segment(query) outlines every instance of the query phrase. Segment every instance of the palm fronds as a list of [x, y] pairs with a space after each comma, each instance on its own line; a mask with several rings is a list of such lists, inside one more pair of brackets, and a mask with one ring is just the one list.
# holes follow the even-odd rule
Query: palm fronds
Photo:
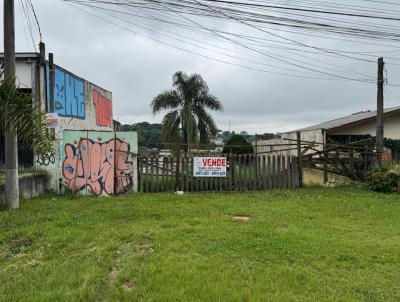
[[19, 141], [33, 148], [37, 154], [46, 153], [51, 153], [53, 150], [53, 146], [45, 119], [45, 114], [32, 105], [32, 95], [21, 91], [14, 83], [3, 79], [0, 82], [0, 128], [3, 133], [9, 133], [18, 135]]
[[206, 110], [222, 110], [223, 106], [216, 96], [212, 96], [206, 83], [199, 74], [193, 74], [189, 76], [180, 71], [174, 74], [173, 79], [173, 90], [166, 91], [155, 97], [151, 104], [153, 115], [163, 110], [171, 110], [165, 116], [162, 123], [162, 134], [164, 139], [168, 142], [176, 146], [179, 140], [182, 145], [182, 139], [184, 144], [195, 144], [199, 143], [203, 146], [207, 145], [216, 134], [218, 129], [211, 115]]

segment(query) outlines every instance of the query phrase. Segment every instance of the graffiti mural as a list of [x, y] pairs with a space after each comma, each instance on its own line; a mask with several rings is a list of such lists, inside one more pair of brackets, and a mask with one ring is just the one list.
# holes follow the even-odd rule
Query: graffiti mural
[[[54, 80], [54, 87], [51, 88], [54, 89], [54, 112], [60, 116], [69, 117], [73, 117], [83, 119], [85, 118], [85, 108], [84, 85], [84, 81], [81, 79], [71, 74], [56, 66], [55, 65]], [[47, 65], [47, 77], [48, 95], [50, 95], [50, 75], [49, 68]], [[50, 98], [48, 98], [48, 108], [50, 108]]]
[[108, 99], [101, 94], [97, 91], [93, 89], [93, 95], [92, 95], [94, 106], [95, 104], [96, 110], [96, 122], [98, 126], [110, 127], [111, 129], [113, 126], [112, 101]]
[[39, 166], [48, 166], [55, 163], [56, 159], [56, 156], [54, 152], [50, 152], [52, 153], [44, 154], [39, 154], [36, 161]]
[[65, 145], [65, 157], [62, 166], [62, 174], [66, 181], [66, 187], [70, 190], [77, 192], [81, 191], [87, 188], [89, 192], [95, 195], [107, 194], [108, 195], [116, 195], [125, 193], [132, 187], [132, 177], [133, 169], [132, 162], [129, 162], [130, 144], [116, 137], [105, 142], [97, 141], [87, 138], [81, 138], [77, 144], [73, 144], [69, 143]]

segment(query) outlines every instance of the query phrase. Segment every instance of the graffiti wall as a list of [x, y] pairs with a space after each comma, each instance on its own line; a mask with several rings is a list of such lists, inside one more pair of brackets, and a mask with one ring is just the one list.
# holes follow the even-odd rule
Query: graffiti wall
[[[56, 66], [54, 74], [54, 101], [53, 106], [55, 114], [56, 113], [60, 116], [67, 117], [71, 117], [83, 119], [85, 118], [85, 104], [84, 81], [72, 74]], [[48, 99], [48, 108], [52, 107], [51, 106], [50, 101], [50, 96]], [[48, 83], [48, 87], [50, 90], [50, 80]], [[48, 70], [48, 79], [50, 79], [49, 72]], [[50, 91], [49, 89], [48, 95], [50, 95]]]
[[120, 132], [116, 133], [112, 132], [76, 131], [65, 131], [63, 142], [63, 151], [61, 168], [63, 184], [66, 189], [84, 194], [101, 195], [119, 195], [131, 191], [137, 190], [137, 134], [134, 132]]
[[[46, 68], [47, 98], [46, 112], [51, 113], [56, 113], [59, 117], [61, 130], [80, 130], [103, 131], [113, 131], [113, 126], [112, 93], [81, 78], [71, 73], [56, 65], [54, 68], [54, 84], [51, 88], [50, 81], [50, 72], [48, 64]], [[53, 90], [54, 100], [50, 99], [50, 90]]]
[[[113, 108], [112, 93], [71, 73], [59, 66], [54, 65], [54, 73], [50, 72], [48, 63], [43, 73], [43, 82], [45, 87], [43, 96], [46, 101], [42, 103], [42, 109], [47, 112], [46, 118], [53, 135], [55, 147], [54, 154], [36, 156], [36, 164], [39, 168], [47, 170], [50, 176], [49, 183], [51, 188], [58, 192], [69, 190], [82, 194], [105, 195], [116, 195], [137, 190], [137, 132], [115, 133], [113, 127]], [[54, 85], [50, 85], [50, 75], [54, 81]]]
[[96, 111], [96, 122], [98, 126], [112, 127], [113, 125], [112, 103], [112, 101], [108, 99], [99, 92], [98, 90], [94, 89], [92, 94], [93, 104], [95, 105]]

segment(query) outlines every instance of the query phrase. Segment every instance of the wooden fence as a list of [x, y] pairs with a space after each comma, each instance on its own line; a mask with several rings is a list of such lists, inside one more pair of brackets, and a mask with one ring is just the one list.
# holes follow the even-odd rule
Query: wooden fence
[[300, 171], [303, 167], [322, 170], [324, 173], [324, 181], [327, 182], [328, 178], [328, 172], [330, 172], [345, 176], [358, 181], [363, 181], [366, 174], [374, 165], [374, 160], [376, 160], [377, 156], [374, 143], [372, 139], [364, 140], [347, 144], [326, 146], [324, 144], [322, 150], [315, 149], [312, 145], [304, 146], [302, 150], [300, 164], [301, 162]]
[[274, 154], [268, 155], [259, 155], [252, 154], [248, 155], [226, 155], [227, 163], [227, 173], [226, 177], [193, 177], [193, 157], [187, 157], [181, 158], [178, 163], [176, 158], [171, 156], [157, 157], [159, 156], [146, 156], [138, 158], [139, 170], [139, 191], [149, 193], [182, 191], [191, 192], [214, 191], [238, 191], [261, 190], [276, 188], [297, 188], [299, 185], [298, 164], [297, 157]]

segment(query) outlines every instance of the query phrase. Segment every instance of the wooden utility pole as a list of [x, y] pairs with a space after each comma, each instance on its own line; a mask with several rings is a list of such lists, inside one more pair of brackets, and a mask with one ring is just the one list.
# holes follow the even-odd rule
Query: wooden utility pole
[[[18, 151], [17, 136], [18, 135], [6, 132], [5, 135], [5, 200], [7, 208], [12, 209], [19, 208], [19, 195], [18, 172]], [[4, 0], [4, 75], [5, 79], [15, 84], [15, 31], [14, 8], [14, 0]]]
[[54, 95], [55, 79], [55, 75], [54, 58], [53, 53], [49, 53], [49, 96], [49, 101], [50, 99], [49, 106], [49, 112], [54, 112]]
[[384, 59], [379, 57], [378, 62], [378, 79], [377, 86], [378, 84], [377, 101], [377, 115], [376, 138], [376, 145], [378, 157], [378, 164], [382, 166], [382, 158], [384, 146]]
[[302, 152], [301, 135], [301, 131], [297, 131], [297, 147], [298, 165], [298, 171], [299, 183], [299, 187], [302, 188], [303, 186], [303, 171]]

